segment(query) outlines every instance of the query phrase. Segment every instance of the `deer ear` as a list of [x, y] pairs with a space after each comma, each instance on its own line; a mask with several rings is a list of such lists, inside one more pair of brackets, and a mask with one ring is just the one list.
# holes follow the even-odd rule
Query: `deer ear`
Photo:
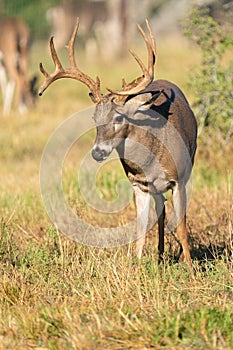
[[160, 95], [164, 90], [163, 89], [161, 90], [151, 92], [151, 94], [152, 96], [142, 104], [141, 104], [137, 110], [140, 111], [144, 111], [150, 109], [152, 105], [153, 105], [155, 101]]

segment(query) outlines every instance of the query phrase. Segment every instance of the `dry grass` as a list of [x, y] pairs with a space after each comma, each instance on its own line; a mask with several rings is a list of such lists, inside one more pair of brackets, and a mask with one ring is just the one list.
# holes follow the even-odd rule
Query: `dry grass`
[[[84, 96], [85, 90], [79, 83], [65, 81], [56, 83], [38, 102], [36, 110], [25, 116], [21, 116], [15, 111], [7, 118], [1, 120], [1, 185], [0, 202], [1, 206], [0, 263], [1, 284], [0, 289], [0, 349], [170, 349], [232, 349], [233, 339], [232, 333], [233, 317], [232, 299], [233, 295], [233, 283], [232, 262], [230, 252], [232, 248], [232, 154], [228, 149], [204, 152], [200, 144], [193, 179], [193, 192], [188, 214], [188, 223], [191, 234], [190, 240], [194, 259], [195, 277], [191, 276], [186, 266], [175, 262], [178, 249], [174, 236], [166, 236], [166, 256], [163, 264], [157, 265], [156, 236], [150, 232], [142, 261], [138, 262], [134, 255], [133, 245], [107, 250], [87, 247], [77, 244], [56, 231], [46, 214], [40, 197], [39, 178], [39, 166], [43, 149], [51, 133], [65, 118], [89, 105], [88, 99]], [[99, 225], [113, 225], [119, 222], [123, 223], [135, 215], [133, 203], [129, 205], [127, 210], [116, 216], [98, 214], [86, 206], [82, 201], [76, 179], [77, 166], [85, 153], [92, 145], [94, 134], [90, 133], [80, 140], [67, 162], [64, 178], [64, 186], [67, 197], [76, 210], [80, 210], [84, 218]], [[170, 77], [184, 87], [185, 76], [179, 59], [185, 57], [186, 63], [195, 61], [191, 52], [186, 51], [182, 56], [180, 46], [170, 47], [171, 53], [170, 61], [166, 58], [166, 63], [160, 58], [160, 76]], [[110, 199], [115, 196], [115, 185], [124, 174], [118, 163], [111, 167], [110, 163], [98, 177], [102, 188], [102, 195]], [[119, 66], [100, 68], [107, 86], [117, 87], [113, 81], [119, 81], [124, 67], [131, 67], [131, 62], [127, 60]], [[42, 55], [35, 52], [33, 60], [40, 60]], [[92, 66], [90, 71], [95, 72], [97, 66]], [[176, 66], [177, 81], [173, 74]], [[166, 48], [161, 48], [161, 57]], [[129, 77], [135, 73], [130, 70]], [[179, 61], [174, 61], [178, 54]]]

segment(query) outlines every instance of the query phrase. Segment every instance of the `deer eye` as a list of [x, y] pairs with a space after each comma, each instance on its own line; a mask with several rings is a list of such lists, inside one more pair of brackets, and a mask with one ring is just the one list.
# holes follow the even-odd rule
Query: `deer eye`
[[121, 114], [117, 115], [118, 116], [114, 119], [114, 123], [122, 123], [124, 118], [124, 115], [122, 114]]

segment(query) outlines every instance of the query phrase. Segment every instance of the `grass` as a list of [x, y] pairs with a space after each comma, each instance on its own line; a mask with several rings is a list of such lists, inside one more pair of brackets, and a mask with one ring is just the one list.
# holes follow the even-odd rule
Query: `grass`
[[[44, 146], [54, 129], [73, 113], [90, 105], [85, 88], [76, 82], [63, 81], [55, 83], [38, 102], [36, 109], [22, 117], [14, 109], [9, 117], [1, 119], [0, 142], [1, 167], [0, 222], [0, 349], [139, 349], [225, 349], [233, 349], [233, 337], [232, 332], [233, 320], [232, 225], [232, 153], [229, 145], [222, 149], [211, 147], [203, 149], [203, 144], [199, 145], [193, 177], [193, 190], [188, 212], [188, 222], [195, 275], [191, 275], [186, 265], [175, 263], [179, 247], [173, 236], [166, 236], [166, 254], [164, 263], [157, 265], [156, 232], [149, 232], [143, 257], [140, 263], [135, 257], [133, 244], [112, 249], [100, 249], [83, 246], [72, 241], [57, 231], [47, 216], [40, 196], [39, 177], [39, 166]], [[85, 204], [77, 180], [77, 170], [84, 156], [92, 147], [95, 133], [91, 131], [80, 138], [70, 151], [64, 163], [63, 185], [67, 200], [83, 219], [100, 227], [124, 224], [136, 216], [132, 200], [126, 209], [116, 214], [100, 213]], [[160, 77], [169, 77], [184, 88], [187, 77], [180, 62], [184, 56], [187, 70], [196, 60], [190, 48], [162, 44], [157, 68]], [[114, 160], [103, 166], [97, 177], [97, 192], [106, 200], [112, 200], [117, 197], [116, 186], [124, 176], [118, 161]], [[99, 65], [105, 85], [117, 88], [123, 71], [128, 70], [128, 77], [132, 77], [136, 71], [127, 58], [119, 65], [102, 65], [95, 62], [89, 69], [93, 74]], [[42, 46], [34, 48], [32, 58], [33, 68], [48, 52]]]
[[196, 272], [195, 279], [191, 278], [190, 273], [185, 265], [170, 264], [169, 260], [159, 267], [152, 248], [139, 264], [127, 254], [127, 248], [112, 251], [92, 249], [78, 245], [57, 234], [54, 229], [48, 228], [42, 235], [40, 240], [31, 237], [30, 241], [23, 238], [23, 247], [13, 239], [13, 235], [7, 227], [2, 227], [1, 252], [1, 260], [6, 268], [2, 271], [1, 292], [1, 325], [2, 331], [1, 338], [4, 345], [14, 349], [36, 347], [54, 349], [117, 349], [140, 348], [181, 348], [206, 349], [221, 348], [228, 349], [232, 343], [232, 309], [229, 305], [233, 295], [231, 265], [222, 259], [210, 262], [206, 261], [200, 265], [196, 263]]

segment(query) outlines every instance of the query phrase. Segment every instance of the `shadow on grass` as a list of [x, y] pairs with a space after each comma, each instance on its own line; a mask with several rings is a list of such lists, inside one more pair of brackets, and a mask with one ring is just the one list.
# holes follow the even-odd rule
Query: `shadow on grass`
[[227, 259], [228, 261], [232, 261], [232, 252], [233, 254], [232, 248], [231, 235], [230, 235], [228, 226], [225, 222], [225, 226], [222, 222], [216, 225], [206, 226], [203, 231], [191, 232], [190, 239], [190, 245], [191, 255], [193, 260], [202, 261], [210, 261], [222, 259]]
[[197, 247], [192, 247], [192, 244], [191, 247], [191, 255], [194, 260], [201, 261], [210, 261], [223, 258], [230, 257], [231, 251], [230, 253], [230, 249], [228, 245], [224, 243], [216, 245], [217, 244], [210, 243], [209, 245], [199, 244], [199, 246]]
[[[233, 262], [233, 252], [232, 245], [229, 233], [225, 230], [220, 230], [219, 226], [217, 225], [213, 227], [207, 227], [202, 231], [190, 232], [189, 240], [190, 250], [191, 256], [193, 261], [204, 262], [211, 261], [215, 261], [223, 259], [229, 262]], [[169, 259], [174, 263], [178, 263], [182, 251], [181, 246], [179, 242], [176, 237], [176, 232], [171, 232], [165, 235], [165, 244]], [[149, 236], [152, 237], [152, 235]]]

